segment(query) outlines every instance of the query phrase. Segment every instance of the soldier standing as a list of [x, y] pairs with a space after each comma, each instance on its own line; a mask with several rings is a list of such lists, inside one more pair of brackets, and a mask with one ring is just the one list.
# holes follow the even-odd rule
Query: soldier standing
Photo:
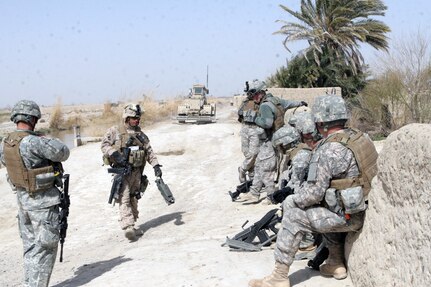
[[[259, 147], [263, 142], [263, 135], [265, 131], [254, 123], [259, 110], [259, 104], [254, 101], [252, 96], [250, 93], [243, 102], [238, 110], [238, 120], [242, 125], [240, 133], [241, 139], [241, 150], [245, 158], [242, 164], [238, 169], [239, 175], [239, 181], [242, 183], [246, 181], [248, 175], [249, 180], [253, 180], [254, 176], [254, 171], [256, 158], [259, 151]], [[247, 81], [245, 92], [249, 89]]]
[[[143, 132], [139, 126], [141, 116], [143, 111], [139, 105], [133, 103], [125, 105], [122, 117], [124, 121], [123, 125], [111, 127], [105, 134], [101, 144], [101, 149], [104, 156], [112, 167], [124, 167], [131, 164], [131, 172], [124, 177], [119, 196], [115, 201], [119, 203], [120, 219], [120, 224], [125, 233], [125, 236], [131, 241], [136, 241], [137, 237], [143, 234], [141, 230], [135, 228], [135, 223], [139, 215], [138, 206], [138, 198], [148, 182], [143, 174], [144, 169], [147, 161], [154, 169], [155, 177], [162, 177], [161, 167], [147, 137]], [[128, 158], [125, 157], [125, 149], [129, 149], [130, 153]]]
[[12, 108], [11, 119], [17, 126], [16, 130], [8, 135], [3, 141], [0, 147], [0, 159], [7, 169], [8, 181], [17, 195], [18, 203], [18, 220], [20, 236], [23, 242], [24, 254], [24, 286], [48, 286], [55, 261], [60, 237], [59, 228], [59, 217], [60, 191], [56, 186], [58, 180], [53, 164], [67, 160], [70, 153], [68, 147], [57, 139], [49, 139], [38, 135], [34, 131], [37, 121], [42, 117], [39, 107], [35, 102], [27, 100], [21, 100]]
[[345, 101], [341, 97], [333, 95], [324, 95], [316, 98], [313, 108], [313, 116], [318, 129], [323, 138], [318, 144], [311, 158], [307, 180], [295, 194], [287, 197], [283, 204], [284, 211], [281, 227], [278, 233], [274, 255], [275, 259], [275, 267], [272, 274], [264, 278], [250, 281], [248, 286], [255, 287], [291, 287], [288, 276], [289, 270], [304, 234], [308, 232], [317, 232], [323, 234], [324, 241], [329, 251], [329, 256], [325, 263], [319, 267], [322, 275], [331, 276], [337, 279], [343, 279], [347, 277], [347, 272], [344, 263], [344, 241], [346, 232], [358, 231], [363, 225], [366, 206], [366, 197], [371, 187], [371, 181], [377, 172], [376, 167], [377, 153], [372, 142], [366, 134], [344, 127], [349, 117]]
[[[259, 104], [259, 110], [258, 115], [255, 119], [255, 124], [266, 131], [262, 134], [263, 140], [258, 153], [255, 166], [255, 176], [250, 191], [242, 197], [243, 202], [256, 203], [259, 201], [261, 191], [264, 186], [268, 196], [272, 194], [275, 189], [275, 177], [277, 161], [276, 154], [271, 142], [273, 133], [283, 126], [284, 122], [284, 114], [287, 109], [307, 105], [307, 103], [298, 101], [291, 101], [278, 98], [269, 93], [266, 93], [266, 84], [262, 81], [256, 80], [252, 81], [247, 92], [249, 96], [253, 97], [254, 101]], [[267, 199], [266, 203], [271, 205], [271, 200]]]

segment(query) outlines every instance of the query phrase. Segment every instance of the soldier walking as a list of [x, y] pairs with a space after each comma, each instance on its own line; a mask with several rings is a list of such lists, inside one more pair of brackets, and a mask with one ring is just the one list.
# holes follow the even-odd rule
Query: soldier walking
[[134, 241], [144, 233], [140, 230], [135, 228], [135, 223], [139, 215], [138, 206], [138, 200], [148, 184], [146, 177], [142, 175], [147, 161], [154, 169], [155, 177], [162, 177], [161, 167], [147, 137], [141, 129], [139, 125], [141, 116], [143, 112], [139, 104], [130, 103], [124, 107], [122, 118], [124, 122], [119, 126], [114, 126], [108, 129], [102, 140], [101, 147], [102, 152], [105, 158], [112, 167], [125, 167], [129, 165], [131, 169], [130, 173], [125, 175], [118, 196], [115, 200], [119, 203], [120, 219], [120, 225], [126, 236], [130, 241]]

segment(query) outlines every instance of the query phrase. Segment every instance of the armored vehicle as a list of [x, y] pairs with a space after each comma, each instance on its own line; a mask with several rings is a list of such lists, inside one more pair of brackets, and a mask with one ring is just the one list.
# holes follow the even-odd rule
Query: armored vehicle
[[179, 123], [191, 122], [200, 123], [208, 123], [215, 122], [216, 118], [216, 103], [207, 103], [207, 95], [210, 91], [203, 85], [199, 84], [195, 84], [191, 90], [189, 96], [178, 106], [177, 119]]

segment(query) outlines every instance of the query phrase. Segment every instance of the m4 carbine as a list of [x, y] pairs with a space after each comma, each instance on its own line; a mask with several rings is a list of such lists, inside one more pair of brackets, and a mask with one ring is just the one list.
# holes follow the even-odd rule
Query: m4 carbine
[[114, 198], [117, 199], [119, 198], [120, 192], [124, 181], [124, 177], [130, 174], [132, 170], [132, 166], [128, 161], [130, 153], [130, 149], [127, 147], [123, 149], [123, 154], [125, 158], [127, 161], [126, 165], [123, 167], [116, 167], [108, 168], [108, 173], [112, 173], [115, 174], [112, 185], [108, 202], [110, 204], [112, 203]]

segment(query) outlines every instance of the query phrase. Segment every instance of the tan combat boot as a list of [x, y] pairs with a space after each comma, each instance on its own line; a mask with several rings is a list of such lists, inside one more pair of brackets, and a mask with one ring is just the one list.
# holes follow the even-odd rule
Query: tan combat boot
[[267, 276], [262, 279], [254, 279], [249, 282], [249, 287], [290, 287], [290, 282], [288, 276], [289, 270], [289, 266], [278, 262], [277, 263], [276, 261], [274, 270], [271, 275]]
[[329, 255], [324, 264], [323, 264], [319, 267], [321, 275], [333, 277], [338, 280], [341, 280], [346, 278], [347, 276], [347, 272], [346, 268], [344, 264], [344, 257], [343, 250], [342, 246], [335, 246], [337, 247], [332, 247], [328, 248], [329, 251]]
[[124, 233], [125, 231], [125, 237], [131, 241], [136, 241], [137, 239], [136, 233], [134, 228], [133, 226], [129, 226], [125, 229]]
[[259, 197], [261, 196], [253, 194], [252, 192], [248, 192], [241, 196], [240, 199], [242, 203], [258, 203], [259, 201]]

